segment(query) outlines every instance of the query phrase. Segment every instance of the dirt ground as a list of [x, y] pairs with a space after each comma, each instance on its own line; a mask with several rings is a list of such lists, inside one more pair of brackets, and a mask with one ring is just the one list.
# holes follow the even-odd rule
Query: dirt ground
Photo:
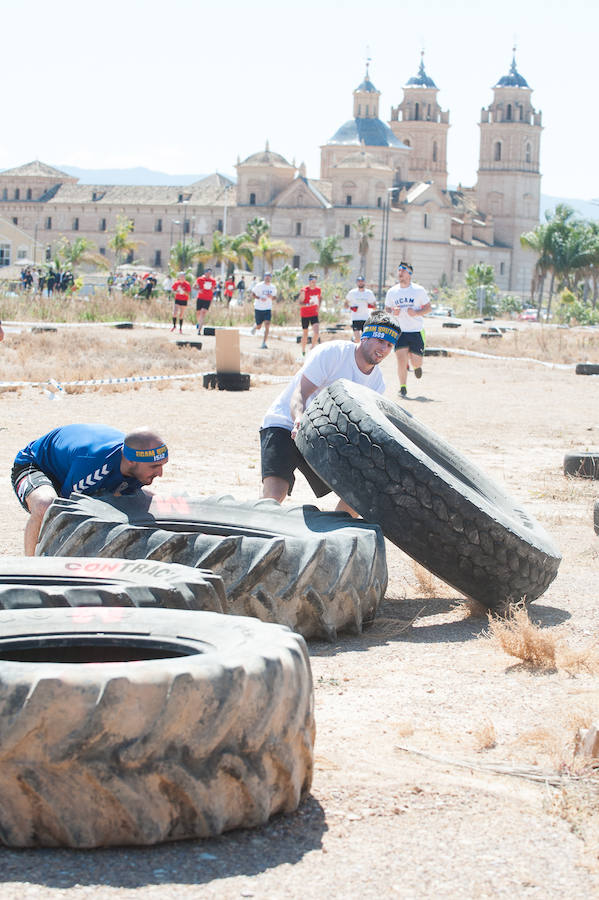
[[[0, 851], [0, 897], [86, 897], [318, 898], [325, 897], [587, 897], [599, 894], [598, 779], [569, 777], [576, 728], [599, 719], [599, 685], [593, 672], [532, 671], [489, 641], [487, 618], [473, 614], [457, 593], [415, 566], [401, 551], [387, 542], [390, 583], [375, 623], [362, 636], [342, 636], [334, 643], [309, 645], [315, 687], [317, 731], [315, 773], [311, 796], [294, 815], [276, 818], [260, 829], [229, 833], [215, 840], [164, 845], [146, 849]], [[550, 635], [576, 649], [596, 647], [599, 634], [599, 538], [593, 531], [593, 502], [599, 495], [599, 483], [562, 475], [564, 453], [599, 449], [599, 379], [530, 363], [453, 356], [427, 359], [423, 381], [410, 380], [406, 408], [502, 483], [545, 526], [564, 556], [557, 579], [531, 609], [531, 617]], [[8, 474], [16, 451], [35, 436], [66, 422], [105, 422], [127, 429], [150, 422], [167, 436], [171, 458], [157, 492], [183, 489], [201, 497], [226, 492], [241, 500], [256, 498], [259, 485], [258, 429], [263, 413], [282, 385], [258, 382], [246, 393], [207, 391], [196, 381], [83, 393], [52, 400], [36, 387], [0, 395], [0, 460], [5, 476], [0, 483], [0, 554], [20, 554], [25, 516], [12, 493]], [[393, 358], [382, 365], [390, 398], [398, 395]], [[251, 372], [257, 339], [243, 337], [244, 369]], [[292, 498], [294, 503], [315, 502], [301, 475]], [[278, 351], [290, 346], [275, 338], [267, 352], [274, 362]], [[443, 335], [431, 322], [429, 344]], [[529, 780], [530, 772], [549, 775], [547, 780]], [[327, 497], [320, 506], [333, 509], [334, 500]]]

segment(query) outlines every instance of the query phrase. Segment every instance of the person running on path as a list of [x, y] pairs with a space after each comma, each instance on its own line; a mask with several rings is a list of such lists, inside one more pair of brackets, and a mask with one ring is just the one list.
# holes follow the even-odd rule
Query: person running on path
[[224, 288], [224, 296], [228, 306], [230, 305], [235, 289], [235, 281], [232, 275], [227, 277], [225, 281]]
[[212, 270], [209, 266], [203, 274], [196, 279], [195, 286], [198, 292], [196, 302], [196, 325], [197, 333], [201, 335], [204, 321], [211, 304], [213, 298], [217, 283], [212, 274]]
[[56, 428], [30, 443], [16, 455], [11, 475], [13, 488], [22, 506], [31, 515], [25, 528], [24, 543], [25, 555], [33, 556], [45, 512], [57, 496], [68, 497], [73, 491], [88, 495], [109, 492], [117, 496], [133, 493], [162, 475], [163, 468], [168, 460], [168, 451], [163, 439], [151, 428], [141, 428], [127, 434], [106, 425], [74, 424]]
[[319, 341], [319, 318], [318, 316], [321, 297], [321, 289], [317, 284], [317, 278], [315, 274], [309, 274], [309, 283], [300, 290], [300, 311], [302, 331], [301, 340], [301, 354], [304, 358], [308, 339], [308, 328], [312, 325], [312, 346], [314, 347]]
[[[378, 311], [366, 321], [360, 343], [356, 346], [352, 341], [330, 341], [316, 347], [308, 356], [304, 364], [291, 382], [272, 404], [265, 415], [260, 429], [262, 486], [261, 496], [282, 502], [292, 491], [295, 480], [294, 471], [300, 469], [317, 497], [325, 496], [331, 490], [313, 471], [297, 448], [295, 440], [302, 416], [320, 389], [341, 378], [366, 386], [382, 394], [386, 388], [383, 377], [378, 367], [395, 346], [400, 330], [396, 318]], [[344, 501], [338, 500], [337, 509], [356, 514]]]
[[350, 309], [353, 335], [354, 342], [358, 343], [360, 340], [365, 321], [377, 307], [376, 299], [374, 293], [365, 286], [365, 279], [363, 275], [358, 275], [356, 279], [357, 286], [349, 291], [346, 297], [344, 307]]
[[407, 394], [407, 380], [408, 367], [410, 363], [418, 380], [422, 377], [422, 366], [425, 342], [424, 323], [423, 317], [430, 312], [432, 308], [427, 292], [422, 286], [412, 282], [413, 267], [409, 263], [402, 261], [398, 268], [398, 283], [391, 287], [386, 295], [385, 310], [391, 314], [397, 316], [401, 329], [401, 335], [396, 346], [396, 356], [400, 389], [399, 393], [404, 398]]
[[268, 349], [267, 343], [272, 315], [272, 303], [277, 293], [275, 285], [272, 282], [272, 273], [266, 272], [262, 281], [252, 286], [252, 293], [254, 297], [254, 307], [255, 323], [251, 330], [252, 335], [261, 330], [264, 323], [264, 335], [261, 349]]
[[179, 318], [179, 333], [182, 333], [182, 327], [184, 314], [188, 303], [191, 292], [191, 283], [185, 279], [185, 273], [181, 271], [178, 274], [177, 280], [174, 281], [171, 287], [174, 297], [173, 324], [171, 330], [173, 333], [176, 329], [176, 319]]

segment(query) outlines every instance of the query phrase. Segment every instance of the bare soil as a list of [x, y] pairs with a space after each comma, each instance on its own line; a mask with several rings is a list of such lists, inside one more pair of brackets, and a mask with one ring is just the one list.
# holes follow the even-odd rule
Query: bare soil
[[[375, 623], [361, 636], [342, 636], [333, 644], [315, 643], [310, 646], [316, 701], [317, 740], [313, 793], [295, 814], [277, 818], [261, 829], [229, 833], [216, 840], [104, 851], [0, 851], [0, 894], [3, 898], [112, 896], [237, 898], [410, 897], [590, 897], [599, 892], [598, 780], [573, 759], [576, 729], [599, 719], [599, 687], [594, 671], [528, 667], [489, 639], [487, 618], [388, 543], [389, 588]], [[564, 556], [557, 579], [529, 611], [532, 619], [555, 641], [595, 658], [599, 633], [599, 537], [593, 531], [593, 502], [599, 495], [599, 482], [565, 477], [561, 471], [565, 452], [599, 450], [599, 379], [527, 362], [454, 356], [427, 358], [422, 382], [410, 378], [406, 408], [506, 486], [549, 531]], [[258, 424], [281, 385], [256, 379], [248, 393], [205, 391], [197, 380], [77, 393], [53, 400], [38, 387], [0, 393], [0, 457], [5, 476], [0, 485], [0, 554], [20, 554], [25, 516], [13, 495], [8, 475], [16, 450], [46, 430], [68, 422], [106, 422], [126, 430], [150, 422], [167, 436], [172, 458], [156, 491], [186, 490], [198, 496], [228, 493], [243, 501], [259, 496]], [[281, 372], [280, 359], [296, 349], [280, 337], [271, 339], [269, 351], [257, 351], [257, 339], [243, 336], [243, 371]], [[397, 378], [392, 357], [382, 365], [390, 397], [397, 396]], [[292, 503], [315, 502], [307, 483], [299, 475]], [[157, 356], [171, 337], [158, 329], [151, 334]], [[429, 345], [443, 342], [440, 324], [429, 321]], [[127, 333], [105, 331], [126, 350]], [[208, 355], [200, 368], [209, 368], [211, 338], [205, 338]], [[60, 378], [49, 355], [48, 377]], [[334, 508], [331, 496], [320, 506]], [[8, 332], [0, 357], [12, 338]]]

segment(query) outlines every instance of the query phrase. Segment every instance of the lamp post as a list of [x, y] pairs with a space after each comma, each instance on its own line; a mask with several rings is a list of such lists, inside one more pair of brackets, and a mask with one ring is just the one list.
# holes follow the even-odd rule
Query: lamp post
[[388, 239], [390, 211], [390, 201], [389, 194], [397, 190], [396, 186], [385, 190], [385, 201], [383, 207], [382, 226], [379, 265], [378, 300], [380, 305], [382, 301], [382, 296], [384, 285], [386, 279], [387, 261]]

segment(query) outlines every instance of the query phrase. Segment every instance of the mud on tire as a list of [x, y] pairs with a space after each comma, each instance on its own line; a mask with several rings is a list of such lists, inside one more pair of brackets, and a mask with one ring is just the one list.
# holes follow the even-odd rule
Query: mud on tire
[[333, 640], [339, 630], [360, 633], [364, 623], [371, 622], [384, 595], [388, 578], [383, 534], [378, 526], [353, 520], [347, 513], [320, 512], [315, 506], [283, 507], [271, 499], [241, 504], [229, 496], [197, 499], [184, 495], [151, 499], [142, 492], [130, 497], [94, 499], [75, 494], [54, 502], [45, 516], [36, 553], [45, 555], [116, 557], [174, 562], [211, 569], [224, 580], [229, 614], [254, 616], [266, 621], [287, 625], [309, 639]]
[[305, 642], [287, 629], [245, 618], [176, 610], [88, 609], [0, 611], [0, 842], [12, 847], [54, 846], [83, 847], [138, 844], [217, 835], [227, 829], [260, 825], [275, 813], [293, 811], [311, 787], [314, 733], [312, 681]]
[[321, 391], [304, 414], [296, 443], [313, 469], [340, 496], [367, 520], [380, 523], [386, 536], [434, 574], [491, 609], [502, 610], [508, 602], [526, 598], [529, 602], [541, 595], [556, 576], [561, 557], [544, 530], [490, 478], [402, 408], [366, 388], [341, 379]]
[[225, 612], [227, 607], [225, 591], [222, 579], [210, 571], [173, 564], [155, 562], [88, 558], [78, 559], [55, 557], [0, 557], [0, 609], [42, 608], [68, 606], [132, 606], [150, 608], [176, 608]]

